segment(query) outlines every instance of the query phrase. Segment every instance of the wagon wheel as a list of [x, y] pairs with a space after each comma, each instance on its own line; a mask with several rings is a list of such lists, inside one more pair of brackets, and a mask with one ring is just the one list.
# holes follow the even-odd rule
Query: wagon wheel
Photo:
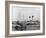
[[15, 27], [16, 30], [20, 30], [20, 27], [18, 26]]

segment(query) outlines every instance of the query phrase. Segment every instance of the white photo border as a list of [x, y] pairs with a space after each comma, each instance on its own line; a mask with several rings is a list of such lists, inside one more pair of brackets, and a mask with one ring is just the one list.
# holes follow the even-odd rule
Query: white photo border
[[[10, 24], [9, 29], [10, 27], [9, 32], [9, 34], [21, 34], [32, 33], [43, 33], [43, 16], [42, 18], [43, 14], [43, 11], [42, 13], [43, 9], [43, 6], [41, 5], [42, 6], [38, 5], [27, 5], [15, 4], [10, 4], [10, 9], [9, 14], [10, 12], [10, 16], [9, 20]], [[12, 6], [18, 6], [29, 7], [40, 7], [41, 11], [40, 16], [40, 30], [30, 31], [12, 31]]]

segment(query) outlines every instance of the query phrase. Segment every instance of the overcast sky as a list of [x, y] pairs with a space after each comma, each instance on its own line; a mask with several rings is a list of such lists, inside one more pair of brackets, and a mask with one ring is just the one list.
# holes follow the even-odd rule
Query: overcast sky
[[[40, 20], [40, 8], [38, 7], [25, 7], [13, 6], [12, 18], [13, 21], [19, 20], [23, 21], [22, 20], [29, 20], [29, 16], [33, 16], [32, 15], [34, 16], [33, 20]], [[24, 19], [23, 18], [24, 16]]]

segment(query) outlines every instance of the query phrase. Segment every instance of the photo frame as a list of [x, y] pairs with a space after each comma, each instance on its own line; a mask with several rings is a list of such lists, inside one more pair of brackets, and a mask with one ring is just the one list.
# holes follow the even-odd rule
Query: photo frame
[[30, 2], [26, 2], [14, 1], [5, 1], [5, 36], [8, 37], [12, 37], [25, 36], [31, 36], [40, 35], [44, 35], [45, 33], [45, 4], [43, 3]]

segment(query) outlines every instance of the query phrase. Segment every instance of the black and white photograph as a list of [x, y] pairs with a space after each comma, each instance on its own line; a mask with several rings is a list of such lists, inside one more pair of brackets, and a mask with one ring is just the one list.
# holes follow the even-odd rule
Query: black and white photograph
[[9, 19], [10, 23], [10, 27], [9, 25], [10, 28], [9, 31], [10, 29], [9, 33], [12, 34], [19, 34], [32, 33], [43, 33], [43, 6], [41, 5], [34, 5], [30, 4], [32, 5], [28, 4], [20, 4], [16, 3], [18, 4], [10, 4], [10, 12], [9, 10], [10, 14], [10, 19], [9, 17], [10, 21]]
[[22, 31], [35, 30], [40, 30], [40, 9], [41, 11], [40, 7], [29, 7], [17, 6], [13, 6], [12, 9], [12, 31]]
[[44, 3], [38, 3], [34, 2], [36, 3], [32, 2], [25, 2], [13, 1], [9, 1], [7, 2], [6, 3], [6, 8], [5, 6], [6, 11], [5, 9], [6, 15], [5, 13], [6, 17], [5, 15], [6, 19], [5, 17], [6, 21], [5, 19], [6, 23], [5, 29], [6, 27], [5, 32], [6, 32], [5, 36], [9, 36], [7, 37], [11, 36], [15, 37], [14, 36], [16, 37], [21, 36], [31, 36], [40, 35], [44, 35], [45, 33], [45, 7]]

